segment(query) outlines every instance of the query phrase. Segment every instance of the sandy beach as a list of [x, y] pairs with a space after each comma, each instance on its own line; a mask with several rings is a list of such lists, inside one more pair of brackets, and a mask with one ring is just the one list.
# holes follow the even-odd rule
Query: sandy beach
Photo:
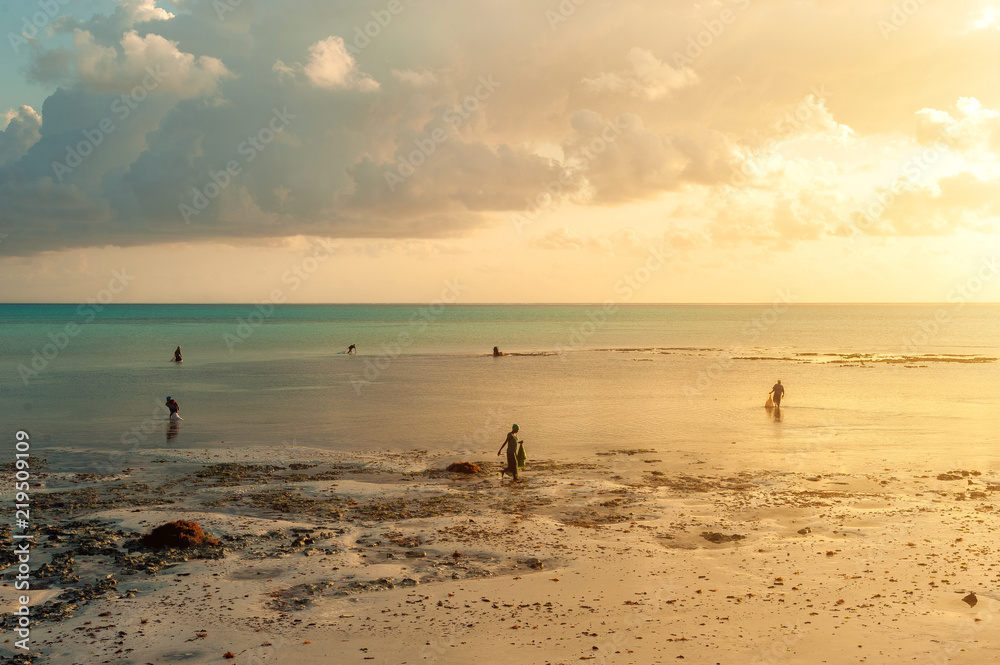
[[[45, 487], [33, 496], [41, 521], [33, 554], [32, 653], [44, 663], [383, 663], [662, 663], [991, 663], [1000, 653], [996, 632], [1000, 570], [994, 546], [1000, 483], [998, 469], [874, 469], [869, 474], [820, 474], [759, 469], [733, 473], [705, 460], [646, 449], [608, 451], [574, 463], [531, 460], [518, 485], [498, 478], [499, 461], [480, 461], [484, 473], [471, 476], [441, 471], [452, 460], [420, 452], [360, 457], [297, 447], [280, 452], [235, 448], [223, 451], [149, 450], [147, 464], [108, 478], [40, 472]], [[135, 539], [160, 524], [180, 519], [195, 520], [222, 545], [203, 549], [155, 551], [136, 546]], [[16, 596], [9, 568], [0, 591], [5, 613], [14, 611]], [[1, 645], [7, 656], [15, 652], [10, 638]]]

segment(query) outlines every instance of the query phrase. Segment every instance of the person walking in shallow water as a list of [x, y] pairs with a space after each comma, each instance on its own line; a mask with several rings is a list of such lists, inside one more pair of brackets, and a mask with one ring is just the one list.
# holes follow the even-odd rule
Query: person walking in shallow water
[[179, 405], [176, 400], [173, 399], [172, 396], [167, 396], [166, 401], [166, 405], [169, 411], [169, 418], [172, 420], [183, 420], [179, 415]]
[[506, 446], [507, 450], [507, 467], [501, 471], [501, 479], [505, 473], [510, 473], [514, 481], [518, 481], [518, 472], [517, 451], [519, 442], [517, 436], [519, 429], [518, 425], [514, 424], [511, 431], [507, 435], [505, 440], [498, 451], [497, 456], [499, 456]]
[[182, 362], [182, 357], [181, 348], [179, 345], [174, 352], [174, 356], [172, 361], [178, 363]]
[[776, 407], [780, 407], [780, 403], [784, 394], [785, 390], [782, 384], [780, 378], [773, 387], [770, 393], [768, 393], [772, 395], [773, 405]]

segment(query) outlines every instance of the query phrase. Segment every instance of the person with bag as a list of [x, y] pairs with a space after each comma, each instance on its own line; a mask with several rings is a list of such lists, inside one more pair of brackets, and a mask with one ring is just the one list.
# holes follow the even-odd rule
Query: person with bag
[[779, 407], [785, 390], [779, 378], [769, 394], [769, 401], [771, 401], [773, 395], [773, 407]]
[[184, 419], [179, 416], [179, 405], [176, 400], [173, 399], [172, 396], [167, 396], [166, 401], [166, 406], [169, 411], [169, 420], [180, 420]]
[[[506, 446], [507, 450], [507, 467], [501, 471], [501, 479], [506, 472], [511, 474], [514, 482], [518, 481], [518, 467], [519, 469], [518, 456], [520, 442], [517, 437], [519, 429], [518, 425], [514, 424], [511, 431], [507, 435], [506, 439], [498, 451], [497, 456], [499, 456]], [[523, 456], [523, 447], [521, 447], [521, 453]]]

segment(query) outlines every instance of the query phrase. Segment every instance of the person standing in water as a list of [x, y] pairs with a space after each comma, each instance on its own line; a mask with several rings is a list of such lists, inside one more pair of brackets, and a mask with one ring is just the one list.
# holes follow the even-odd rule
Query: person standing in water
[[169, 416], [171, 420], [178, 420], [182, 419], [179, 415], [179, 405], [171, 396], [167, 396], [166, 401], [166, 405], [169, 411]]
[[780, 407], [780, 403], [784, 394], [785, 390], [782, 384], [780, 378], [773, 387], [771, 393], [768, 393], [772, 395], [773, 403], [775, 407]]
[[182, 347], [178, 346], [175, 351], [173, 359], [173, 362], [182, 362], [182, 357], [181, 348]]
[[519, 429], [518, 425], [514, 424], [511, 431], [507, 435], [505, 440], [498, 451], [497, 456], [499, 456], [506, 446], [507, 450], [507, 467], [501, 471], [501, 479], [505, 473], [510, 473], [514, 481], [518, 481], [518, 469], [517, 452], [519, 442], [517, 436]]

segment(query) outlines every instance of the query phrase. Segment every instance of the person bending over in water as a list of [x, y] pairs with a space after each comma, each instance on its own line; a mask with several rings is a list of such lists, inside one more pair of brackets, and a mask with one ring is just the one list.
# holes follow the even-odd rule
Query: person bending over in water
[[179, 415], [179, 405], [171, 396], [167, 396], [166, 401], [166, 405], [169, 411], [169, 415], [170, 419], [175, 420], [181, 419]]
[[182, 357], [181, 348], [179, 345], [174, 352], [173, 362], [182, 362]]
[[780, 379], [779, 379], [773, 387], [772, 390], [769, 394], [772, 394], [773, 403], [775, 407], [780, 407], [780, 403], [782, 398], [785, 391]]
[[355, 344], [351, 344], [348, 348], [346, 352], [348, 354], [356, 354], [357, 349]]
[[518, 481], [518, 472], [517, 453], [518, 443], [517, 435], [519, 428], [517, 424], [512, 425], [512, 431], [508, 433], [504, 442], [498, 451], [497, 456], [499, 456], [505, 447], [507, 448], [507, 467], [501, 471], [501, 479], [505, 473], [510, 473], [514, 481]]

